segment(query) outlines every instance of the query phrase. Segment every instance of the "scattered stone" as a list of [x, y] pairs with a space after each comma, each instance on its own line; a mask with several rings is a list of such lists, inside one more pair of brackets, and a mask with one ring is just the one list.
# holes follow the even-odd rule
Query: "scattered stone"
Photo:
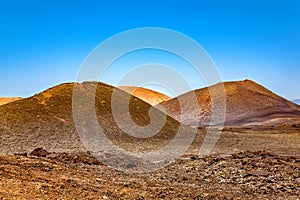
[[49, 153], [47, 151], [42, 148], [35, 148], [29, 155], [33, 156], [42, 157], [46, 157]]
[[[90, 153], [52, 153], [45, 158], [38, 158], [33, 156], [25, 157], [13, 155], [0, 155], [0, 196], [18, 199], [24, 199], [30, 197], [34, 199], [44, 198], [40, 194], [46, 194], [49, 199], [98, 199], [133, 199], [274, 199], [278, 200], [285, 199], [299, 199], [300, 195], [299, 159], [291, 156], [280, 156], [261, 151], [257, 152], [242, 152], [227, 156], [214, 155], [202, 158], [196, 156], [192, 159], [179, 159], [168, 166], [157, 171], [141, 174], [127, 173], [115, 170], [108, 166], [88, 164]], [[47, 154], [41, 149], [36, 149], [34, 154], [39, 156]], [[132, 163], [127, 159], [127, 163]]]

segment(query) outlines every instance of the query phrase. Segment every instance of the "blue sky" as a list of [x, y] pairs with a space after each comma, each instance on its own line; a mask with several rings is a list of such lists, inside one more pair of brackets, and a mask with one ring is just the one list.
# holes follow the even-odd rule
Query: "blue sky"
[[[111, 36], [125, 30], [142, 27], [162, 27], [172, 29], [183, 33], [193, 38], [205, 48], [216, 64], [224, 81], [234, 80], [251, 79], [260, 83], [278, 94], [290, 99], [300, 99], [300, 4], [298, 0], [274, 1], [267, 1], [209, 0], [205, 1], [197, 0], [145, 0], [77, 1], [64, 1], [46, 0], [42, 1], [34, 0], [1, 0], [0, 5], [0, 96], [30, 96], [43, 90], [60, 83], [74, 81], [81, 64], [89, 53], [101, 42]], [[202, 81], [195, 80], [194, 89], [204, 86]]]

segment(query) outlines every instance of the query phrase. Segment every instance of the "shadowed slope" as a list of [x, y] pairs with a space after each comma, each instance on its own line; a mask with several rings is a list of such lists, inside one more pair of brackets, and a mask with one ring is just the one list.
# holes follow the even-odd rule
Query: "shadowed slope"
[[[250, 80], [244, 80], [246, 81], [230, 82], [224, 83], [226, 94], [226, 104], [227, 108], [225, 125], [240, 125], [260, 123], [272, 119], [300, 118], [300, 107], [293, 103], [273, 93], [264, 87]], [[160, 104], [165, 108], [168, 114], [176, 119], [181, 121], [186, 124], [197, 126], [200, 119], [200, 126], [209, 124], [211, 113], [211, 101], [208, 88], [202, 88], [179, 96], [181, 104], [188, 105], [193, 93], [196, 94], [199, 104], [200, 117], [197, 116], [195, 110], [190, 110], [189, 115], [185, 115], [181, 116], [180, 106], [177, 98], [175, 98]], [[216, 85], [210, 87], [211, 91], [218, 92]]]

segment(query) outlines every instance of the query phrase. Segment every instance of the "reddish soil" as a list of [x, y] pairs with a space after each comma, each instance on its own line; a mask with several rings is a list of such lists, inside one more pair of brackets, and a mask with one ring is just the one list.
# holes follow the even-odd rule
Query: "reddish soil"
[[[224, 83], [224, 87], [220, 84], [215, 85], [208, 88], [199, 89], [182, 95], [176, 98], [160, 103], [165, 109], [168, 114], [179, 121], [186, 124], [196, 126], [204, 126], [209, 124], [212, 114], [211, 110], [212, 108], [211, 95], [216, 96], [215, 100], [217, 112], [222, 112], [222, 108], [220, 102], [222, 91], [226, 93], [226, 116], [225, 125], [238, 125], [261, 124], [265, 122], [272, 125], [272, 120], [275, 119], [275, 123], [284, 124], [289, 119], [295, 119], [297, 124], [300, 120], [300, 106], [293, 103], [273, 93], [264, 87], [250, 80], [244, 80], [246, 81], [228, 82]], [[198, 101], [199, 105], [198, 109], [191, 104], [194, 94]], [[182, 105], [184, 108], [184, 113], [180, 110]]]

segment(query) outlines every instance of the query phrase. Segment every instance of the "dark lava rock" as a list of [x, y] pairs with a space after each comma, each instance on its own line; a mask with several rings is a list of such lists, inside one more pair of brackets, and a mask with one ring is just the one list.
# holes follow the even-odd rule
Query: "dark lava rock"
[[41, 148], [36, 148], [28, 155], [40, 157], [45, 157], [49, 154], [45, 149]]

